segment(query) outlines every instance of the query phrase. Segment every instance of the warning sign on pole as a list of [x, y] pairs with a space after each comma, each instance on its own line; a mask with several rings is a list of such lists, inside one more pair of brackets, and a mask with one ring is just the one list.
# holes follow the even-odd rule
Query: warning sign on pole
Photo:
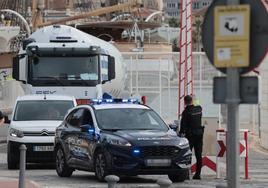
[[249, 53], [250, 19], [250, 5], [237, 5], [235, 6], [216, 6], [214, 10], [214, 34], [215, 32], [214, 39], [214, 65], [217, 67], [249, 67]]

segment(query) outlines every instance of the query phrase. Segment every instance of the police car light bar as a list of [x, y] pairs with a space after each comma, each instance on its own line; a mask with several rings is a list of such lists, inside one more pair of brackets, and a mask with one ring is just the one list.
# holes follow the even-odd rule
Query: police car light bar
[[138, 99], [131, 98], [129, 99], [93, 99], [91, 100], [93, 104], [98, 104], [113, 103], [131, 103], [135, 104], [139, 103]]

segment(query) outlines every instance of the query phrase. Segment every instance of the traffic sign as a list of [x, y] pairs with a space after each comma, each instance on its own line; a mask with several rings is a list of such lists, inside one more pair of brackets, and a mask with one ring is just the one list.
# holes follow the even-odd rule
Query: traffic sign
[[237, 5], [235, 6], [219, 6], [215, 7], [214, 12], [214, 46], [214, 63], [215, 67], [249, 67], [249, 29], [250, 21], [249, 23], [250, 15], [249, 17], [250, 9], [250, 5]]
[[[259, 87], [259, 78], [256, 76], [241, 76], [240, 79], [240, 85], [239, 89], [240, 97], [240, 104], [258, 104], [260, 99], [259, 94], [260, 96]], [[213, 102], [217, 104], [222, 104], [226, 103], [227, 96], [227, 92], [226, 91], [228, 86], [227, 82], [226, 77], [214, 77], [213, 82]]]
[[[243, 67], [239, 68], [239, 73], [242, 74], [246, 73], [252, 70], [258, 66], [266, 55], [268, 51], [268, 13], [263, 1], [259, 0], [240, 0], [240, 4], [245, 5], [250, 5], [250, 31], [249, 36], [250, 34], [249, 59], [249, 67]], [[215, 66], [214, 57], [214, 15], [214, 8], [218, 6], [223, 6], [227, 5], [227, 0], [214, 0], [211, 5], [207, 10], [202, 29], [202, 40], [204, 49], [211, 63]], [[215, 67], [219, 70], [224, 73], [226, 73], [226, 68], [220, 67]], [[225, 50], [224, 53], [227, 53], [228, 58], [228, 51]], [[232, 23], [227, 27], [231, 28]], [[236, 44], [236, 41], [232, 42]], [[224, 59], [226, 55], [223, 55]]]

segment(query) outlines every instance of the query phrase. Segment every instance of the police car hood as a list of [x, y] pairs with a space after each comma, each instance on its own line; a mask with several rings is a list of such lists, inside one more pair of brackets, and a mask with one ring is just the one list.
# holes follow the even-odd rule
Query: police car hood
[[13, 128], [24, 131], [40, 131], [44, 129], [48, 130], [49, 131], [54, 132], [57, 126], [58, 127], [61, 123], [63, 121], [58, 121], [52, 120], [54, 121], [12, 121], [10, 128]]
[[180, 138], [178, 137], [174, 131], [169, 129], [168, 131], [154, 130], [120, 130], [113, 133], [113, 135], [115, 135], [125, 139], [133, 143], [146, 144], [152, 143], [156, 141], [158, 141], [162, 143], [171, 143], [177, 140], [178, 142]]

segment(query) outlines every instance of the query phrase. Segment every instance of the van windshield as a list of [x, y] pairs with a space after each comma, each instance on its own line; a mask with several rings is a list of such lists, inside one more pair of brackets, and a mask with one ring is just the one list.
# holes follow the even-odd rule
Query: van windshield
[[16, 107], [13, 120], [16, 121], [30, 121], [51, 120], [63, 120], [64, 117], [68, 110], [74, 106], [73, 101], [55, 100], [44, 100], [40, 101], [36, 100], [29, 100], [25, 101], [18, 101]]

